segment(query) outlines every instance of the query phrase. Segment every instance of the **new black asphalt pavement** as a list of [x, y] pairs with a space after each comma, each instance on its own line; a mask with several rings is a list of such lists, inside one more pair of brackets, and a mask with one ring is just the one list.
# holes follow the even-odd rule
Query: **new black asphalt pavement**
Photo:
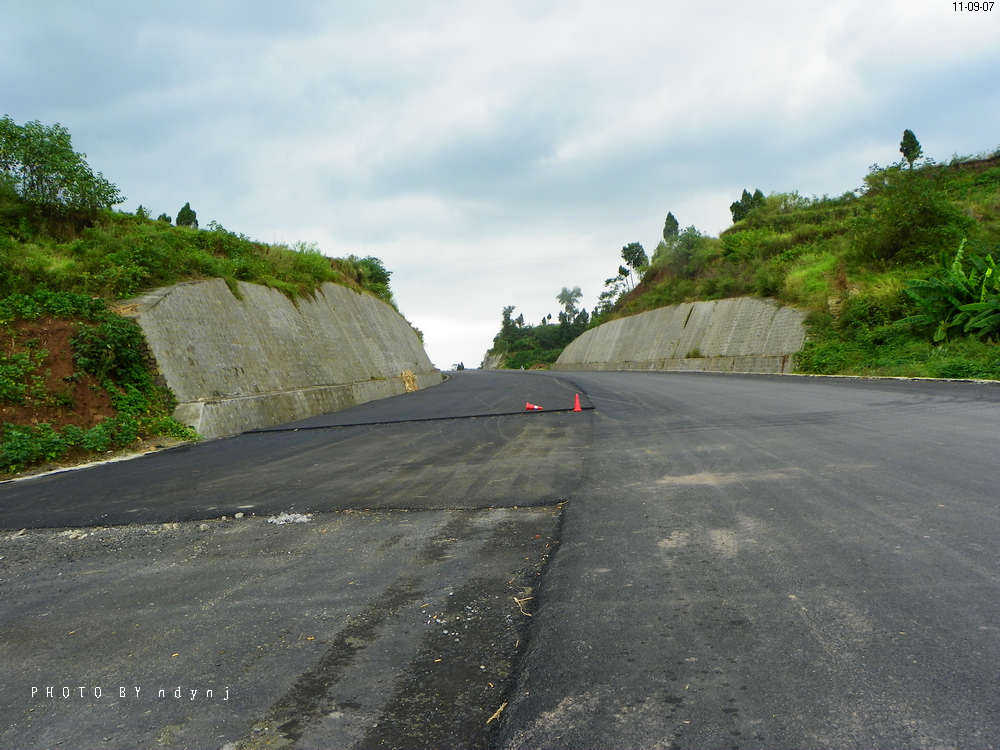
[[[798, 747], [997, 747], [1000, 743], [1000, 515], [997, 486], [1000, 386], [985, 384], [663, 373], [467, 373], [434, 388], [267, 432], [180, 448], [126, 462], [0, 485], [0, 658], [7, 672], [0, 686], [0, 747], [70, 747], [457, 747], [551, 748]], [[230, 686], [230, 702], [38, 698], [31, 687], [140, 684], [150, 689], [179, 682], [195, 689]], [[522, 414], [523, 401], [567, 409], [577, 391], [590, 411]], [[278, 525], [265, 520], [286, 511], [311, 515], [305, 523]]]

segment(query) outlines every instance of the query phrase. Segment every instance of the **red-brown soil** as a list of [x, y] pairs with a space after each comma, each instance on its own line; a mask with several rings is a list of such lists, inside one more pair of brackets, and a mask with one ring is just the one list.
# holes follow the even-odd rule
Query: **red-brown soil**
[[[47, 423], [58, 429], [72, 423], [86, 429], [116, 413], [108, 394], [90, 374], [81, 373], [74, 379], [70, 378], [76, 370], [72, 354], [71, 339], [76, 329], [76, 322], [62, 319], [43, 318], [36, 320], [15, 321], [3, 329], [3, 353], [8, 355], [28, 350], [27, 341], [35, 340], [34, 350], [45, 350], [48, 354], [38, 372], [44, 379], [49, 398], [42, 400], [28, 397], [24, 404], [0, 403], [0, 423], [6, 422], [21, 425]], [[52, 397], [62, 393], [72, 399], [72, 406], [52, 403]]]

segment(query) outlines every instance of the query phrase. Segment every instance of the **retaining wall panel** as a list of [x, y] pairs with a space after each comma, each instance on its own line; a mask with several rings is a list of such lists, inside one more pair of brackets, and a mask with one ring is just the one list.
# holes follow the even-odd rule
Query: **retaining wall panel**
[[413, 371], [419, 388], [442, 382], [441, 377], [430, 362], [414, 331], [394, 309], [378, 300], [335, 284], [325, 284], [312, 296], [292, 301], [276, 290], [240, 281], [239, 300], [222, 280], [213, 279], [154, 290], [126, 305], [143, 329], [162, 376], [179, 401], [175, 417], [210, 438], [335, 411], [357, 403], [405, 392], [401, 372]]
[[[728, 371], [773, 373], [788, 372], [794, 368], [794, 354], [800, 350], [805, 340], [804, 313], [793, 308], [781, 307], [772, 300], [748, 297], [674, 305], [611, 321], [588, 331], [569, 344], [554, 365], [553, 369], [627, 370], [640, 369]], [[695, 349], [702, 357], [687, 357]]]

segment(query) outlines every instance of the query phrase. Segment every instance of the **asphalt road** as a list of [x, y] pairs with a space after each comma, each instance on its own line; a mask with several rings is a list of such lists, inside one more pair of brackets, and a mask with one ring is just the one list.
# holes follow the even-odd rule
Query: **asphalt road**
[[[227, 747], [502, 747], [506, 748], [843, 747], [1000, 747], [1000, 573], [998, 489], [1000, 389], [997, 385], [656, 373], [465, 373], [435, 388], [299, 424], [299, 430], [239, 436], [106, 466], [0, 486], [0, 663], [8, 673], [0, 683], [0, 747], [102, 746]], [[31, 686], [231, 686], [228, 702], [32, 698]], [[593, 411], [499, 415], [521, 409], [525, 400], [566, 409], [576, 391]], [[282, 510], [313, 514], [306, 523], [278, 525], [265, 520]]]

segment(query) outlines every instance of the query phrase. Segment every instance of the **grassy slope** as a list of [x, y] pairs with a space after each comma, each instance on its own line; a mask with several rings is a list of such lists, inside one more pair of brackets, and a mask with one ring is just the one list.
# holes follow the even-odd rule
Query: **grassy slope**
[[367, 267], [353, 259], [330, 259], [314, 249], [264, 245], [220, 228], [199, 230], [109, 211], [94, 216], [50, 214], [19, 201], [14, 194], [0, 192], [0, 395], [0, 474], [10, 473], [41, 462], [80, 457], [127, 447], [156, 436], [195, 437], [191, 430], [171, 420], [172, 395], [159, 383], [138, 325], [114, 313], [114, 302], [154, 287], [197, 278], [222, 277], [235, 291], [237, 279], [267, 285], [294, 297], [311, 293], [323, 282], [331, 281], [393, 302], [385, 279], [373, 279]]
[[867, 188], [860, 196], [852, 193], [833, 199], [806, 199], [794, 194], [771, 195], [763, 206], [716, 237], [689, 238], [683, 247], [661, 245], [641, 283], [597, 323], [678, 302], [751, 294], [774, 297], [784, 303], [809, 310], [809, 340], [798, 361], [802, 371], [826, 373], [1000, 378], [1000, 348], [994, 343], [955, 333], [947, 341], [934, 344], [928, 330], [899, 322], [917, 311], [905, 290], [910, 280], [932, 277], [950, 263], [962, 238], [967, 238], [969, 253], [1000, 255], [1000, 157], [917, 168], [874, 171], [866, 178]]

